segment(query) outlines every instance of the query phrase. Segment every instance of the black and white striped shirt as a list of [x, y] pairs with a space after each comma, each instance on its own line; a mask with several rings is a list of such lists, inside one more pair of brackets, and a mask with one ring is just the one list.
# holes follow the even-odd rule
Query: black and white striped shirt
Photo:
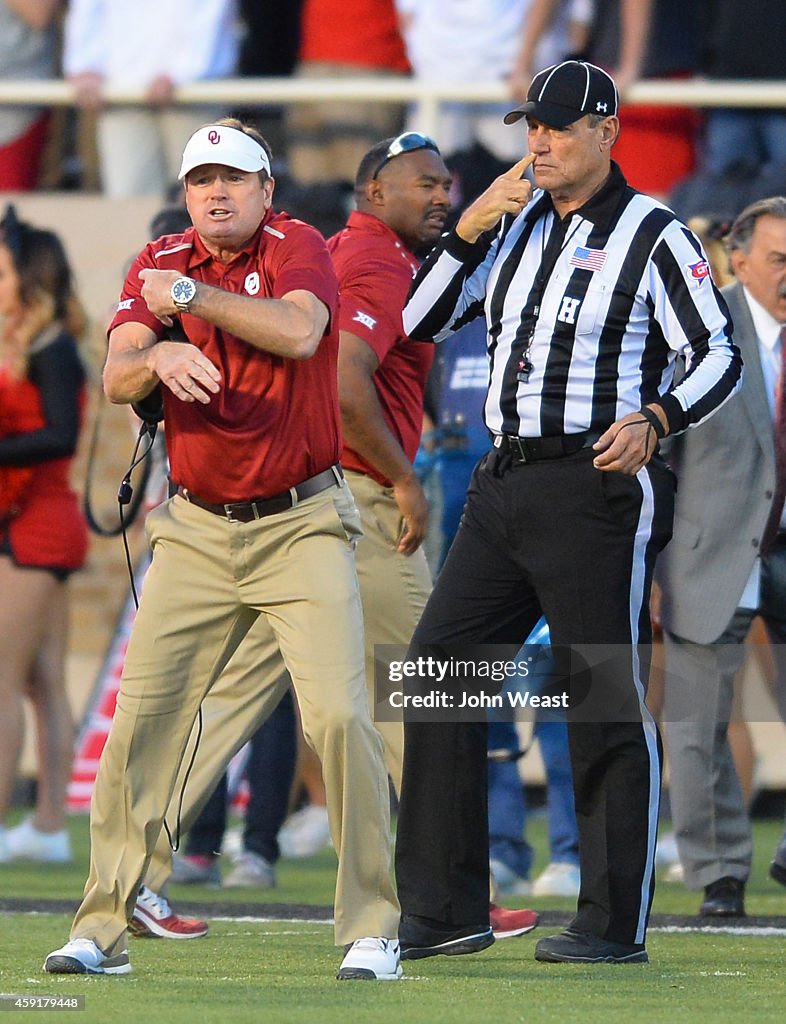
[[[724, 300], [713, 283], [699, 240], [664, 206], [629, 187], [617, 165], [612, 163], [611, 176], [595, 196], [561, 222], [547, 193], [537, 189], [528, 205], [515, 220], [504, 216], [498, 228], [470, 244], [451, 232], [442, 238], [417, 274], [404, 314], [404, 328], [412, 339], [440, 341], [469, 320], [485, 313], [490, 377], [484, 417], [491, 433], [536, 437], [602, 430], [647, 403], [657, 401], [666, 411], [671, 434], [704, 421], [734, 393], [741, 380], [742, 361], [731, 339], [731, 320]], [[678, 386], [672, 388], [676, 358], [683, 354], [689, 370]]]

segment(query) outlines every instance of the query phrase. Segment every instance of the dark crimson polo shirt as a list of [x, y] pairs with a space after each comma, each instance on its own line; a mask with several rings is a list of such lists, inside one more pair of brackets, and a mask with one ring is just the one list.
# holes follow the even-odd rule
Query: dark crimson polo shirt
[[[407, 249], [393, 230], [373, 215], [355, 211], [350, 215], [346, 227], [327, 242], [338, 274], [340, 293], [339, 328], [364, 340], [375, 352], [379, 360], [374, 382], [387, 425], [402, 447], [410, 461], [414, 461], [420, 440], [426, 380], [434, 358], [433, 344], [410, 341], [404, 333], [401, 314], [418, 264], [416, 257]], [[341, 459], [345, 467], [369, 475], [384, 486], [391, 483], [346, 444]]]
[[127, 276], [118, 308], [109, 330], [128, 322], [143, 323], [162, 339], [166, 330], [141, 297], [141, 268], [174, 269], [199, 281], [235, 293], [276, 299], [294, 290], [309, 290], [323, 302], [331, 313], [328, 328], [313, 357], [303, 361], [272, 355], [191, 314], [180, 315], [186, 335], [222, 372], [221, 390], [206, 404], [181, 402], [164, 385], [165, 427], [172, 479], [206, 500], [224, 504], [277, 494], [339, 462], [341, 446], [337, 383], [337, 280], [323, 238], [315, 229], [286, 215], [269, 212], [255, 235], [227, 265], [212, 258], [192, 227], [181, 235], [166, 236], [148, 244], [136, 259]]

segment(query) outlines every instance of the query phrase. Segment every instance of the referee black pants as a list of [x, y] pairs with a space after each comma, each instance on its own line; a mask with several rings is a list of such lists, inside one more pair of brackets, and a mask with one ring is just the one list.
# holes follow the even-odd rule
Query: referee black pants
[[[643, 943], [654, 889], [654, 858], [660, 790], [661, 748], [656, 725], [644, 704], [650, 639], [649, 594], [655, 557], [671, 536], [675, 478], [657, 455], [636, 477], [600, 472], [592, 466], [593, 451], [587, 449], [560, 459], [513, 465], [496, 451], [483, 458], [473, 474], [461, 526], [414, 635], [407, 658], [450, 652], [450, 644], [521, 644], [543, 612], [548, 620], [552, 645], [608, 645], [613, 672], [592, 673], [592, 708], [609, 706], [609, 721], [596, 714], [577, 721], [570, 712], [568, 725], [580, 848], [581, 889], [572, 928], [615, 942]], [[487, 923], [489, 897], [486, 721], [444, 721], [435, 710], [427, 720], [405, 721], [404, 771], [396, 843], [396, 869], [402, 913], [456, 926]], [[457, 703], [460, 699], [461, 680], [452, 680]], [[422, 691], [428, 684], [417, 678], [412, 684]], [[451, 681], [446, 677], [440, 688], [450, 691]]]

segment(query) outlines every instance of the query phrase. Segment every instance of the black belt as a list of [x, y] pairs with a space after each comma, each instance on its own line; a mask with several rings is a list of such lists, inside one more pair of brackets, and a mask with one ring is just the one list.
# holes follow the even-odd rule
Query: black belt
[[495, 435], [493, 439], [494, 448], [511, 456], [514, 462], [522, 463], [561, 458], [575, 453], [585, 448], [591, 447], [601, 436], [601, 432], [583, 432], [562, 435], [532, 438], [526, 438], [509, 435]]
[[181, 485], [177, 485], [175, 492], [189, 502], [200, 508], [233, 522], [246, 523], [291, 509], [299, 502], [317, 494], [332, 486], [342, 486], [343, 474], [340, 465], [335, 465], [326, 470], [285, 491], [267, 498], [261, 498], [243, 502], [224, 503], [218, 504], [205, 501]]

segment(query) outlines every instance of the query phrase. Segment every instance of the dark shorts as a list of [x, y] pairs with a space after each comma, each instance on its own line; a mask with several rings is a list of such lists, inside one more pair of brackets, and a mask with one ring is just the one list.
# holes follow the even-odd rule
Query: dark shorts
[[59, 581], [65, 581], [71, 574], [74, 570], [54, 566], [36, 565], [27, 565], [20, 562], [12, 549], [9, 536], [6, 532], [5, 534], [0, 534], [0, 557], [5, 556], [9, 557], [18, 568], [25, 568], [36, 569], [50, 572]]

